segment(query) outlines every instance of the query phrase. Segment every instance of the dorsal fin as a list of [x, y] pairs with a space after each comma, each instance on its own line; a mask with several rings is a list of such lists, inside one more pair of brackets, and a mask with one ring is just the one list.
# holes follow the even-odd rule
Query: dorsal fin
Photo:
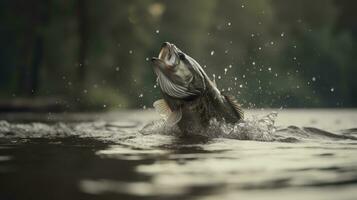
[[244, 117], [244, 113], [242, 109], [240, 104], [238, 102], [234, 96], [230, 95], [224, 95], [224, 96], [228, 102], [237, 113], [239, 115], [240, 119], [243, 119]]
[[178, 123], [181, 119], [182, 118], [182, 114], [181, 110], [172, 111], [164, 99], [160, 99], [156, 101], [155, 101], [153, 105], [155, 109], [158, 113], [166, 118], [165, 125], [172, 126], [173, 126]]

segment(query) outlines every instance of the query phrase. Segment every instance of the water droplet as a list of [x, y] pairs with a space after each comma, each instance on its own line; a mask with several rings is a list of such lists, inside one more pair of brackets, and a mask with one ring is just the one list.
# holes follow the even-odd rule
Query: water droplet
[[268, 69], [270, 72], [272, 70], [270, 66]]
[[334, 92], [335, 89], [333, 87], [329, 90], [332, 92]]
[[241, 8], [245, 8], [245, 5], [243, 4], [242, 3]]
[[231, 26], [231, 22], [228, 22], [227, 25], [230, 26]]
[[120, 67], [116, 67], [116, 69], [114, 70], [119, 71], [120, 69]]
[[131, 50], [129, 50], [129, 54], [132, 54], [134, 52]]
[[279, 74], [275, 73], [275, 77], [278, 77], [278, 75]]
[[242, 77], [245, 78], [247, 76], [243, 74]]
[[147, 57], [144, 59], [147, 61], [149, 61], [149, 58]]
[[227, 74], [228, 69], [226, 68], [224, 68], [224, 74]]
[[106, 108], [108, 106], [105, 104], [103, 104], [103, 108]]
[[157, 88], [157, 85], [156, 84], [152, 87]]
[[252, 64], [253, 65], [257, 64], [253, 61]]
[[274, 45], [274, 41], [271, 41], [270, 44], [273, 45]]
[[238, 78], [236, 77], [234, 77], [234, 79], [236, 82]]
[[221, 79], [221, 76], [219, 74], [218, 79]]
[[293, 57], [293, 60], [297, 60], [297, 58], [295, 57]]
[[283, 31], [281, 34], [281, 37], [284, 37], [285, 35], [285, 33]]
[[157, 30], [155, 31], [157, 35], [158, 34], [160, 33], [160, 30]]
[[227, 66], [230, 68], [232, 68], [232, 65]]
[[213, 56], [215, 52], [215, 51], [212, 50], [210, 53], [211, 56]]
[[143, 109], [145, 110], [146, 109], [146, 105], [143, 105]]
[[142, 98], [143, 96], [142, 92], [139, 96], [139, 98]]
[[262, 50], [262, 47], [258, 47], [259, 50]]
[[238, 86], [241, 88], [243, 88], [243, 85], [241, 84]]
[[312, 81], [315, 82], [316, 81], [316, 77], [312, 77]]
[[83, 93], [87, 94], [89, 92], [85, 89], [84, 88]]

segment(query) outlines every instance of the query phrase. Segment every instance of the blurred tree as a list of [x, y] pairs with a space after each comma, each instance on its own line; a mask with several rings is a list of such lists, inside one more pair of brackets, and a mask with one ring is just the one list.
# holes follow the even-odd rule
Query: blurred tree
[[325, 0], [307, 1], [281, 0], [259, 1], [232, 0], [222, 1], [215, 0], [179, 1], [152, 0], [144, 1], [109, 0], [103, 1], [88, 0], [66, 1], [58, 0], [44, 1], [2, 0], [0, 4], [0, 40], [2, 47], [0, 51], [0, 93], [1, 97], [26, 96], [55, 97], [70, 110], [77, 108], [139, 107], [148, 106], [159, 96], [149, 58], [157, 54], [162, 42], [171, 41], [198, 60], [205, 68], [209, 75], [214, 74], [220, 89], [238, 96], [247, 107], [315, 107], [357, 106], [357, 82], [354, 76], [357, 72], [355, 55], [357, 51], [355, 13], [352, 8], [356, 3], [344, 0]]
[[[305, 88], [310, 90], [305, 95], [300, 96], [301, 102], [299, 106], [309, 104], [316, 107], [339, 106], [342, 104], [346, 106], [351, 106], [352, 104], [349, 92], [348, 79], [348, 75], [353, 68], [352, 63], [353, 55], [353, 39], [349, 34], [344, 32], [338, 33], [333, 32], [336, 25], [338, 10], [333, 1], [318, 0], [313, 2], [301, 1], [274, 1], [276, 9], [277, 23], [289, 30], [288, 34], [291, 41], [294, 41], [293, 48], [286, 46], [285, 55], [290, 59], [279, 58], [280, 68], [289, 68], [299, 70], [299, 77], [305, 85]], [[311, 97], [304, 100], [304, 96]], [[289, 10], [292, 5], [295, 9]], [[286, 13], [288, 9], [290, 13]], [[313, 101], [310, 101], [312, 97]]]
[[[39, 85], [39, 72], [42, 65], [44, 43], [43, 36], [44, 38], [43, 32], [47, 24], [48, 14], [48, 9], [51, 1], [38, 0], [34, 2], [20, 1], [3, 1], [1, 6], [4, 10], [1, 11], [2, 15], [3, 26], [2, 33], [4, 33], [5, 39], [7, 44], [6, 49], [12, 53], [9, 57], [13, 57], [11, 61], [7, 65], [12, 66], [12, 68], [17, 70], [16, 77], [11, 78], [16, 81], [17, 93], [24, 95], [32, 95], [37, 92]], [[20, 15], [14, 16], [13, 10], [16, 10]], [[12, 38], [10, 41], [8, 37]]]
[[84, 86], [86, 77], [87, 63], [86, 59], [87, 57], [87, 52], [89, 41], [89, 29], [88, 8], [87, 1], [85, 0], [77, 0], [77, 13], [78, 33], [79, 37], [78, 38], [79, 42], [78, 53], [78, 65], [77, 72], [78, 84], [79, 84], [78, 88], [80, 93], [84, 90]]

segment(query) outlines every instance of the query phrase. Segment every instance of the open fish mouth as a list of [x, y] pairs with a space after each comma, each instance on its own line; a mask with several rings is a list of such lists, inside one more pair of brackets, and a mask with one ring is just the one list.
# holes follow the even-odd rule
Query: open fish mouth
[[166, 94], [172, 97], [177, 98], [186, 98], [195, 95], [195, 93], [191, 92], [187, 86], [186, 82], [182, 81], [180, 75], [176, 75], [176, 70], [180, 63], [179, 54], [180, 50], [173, 44], [166, 42], [162, 44], [158, 57], [152, 57], [152, 61], [154, 65], [153, 69], [158, 78], [157, 80], [159, 84], [162, 91]]
[[170, 56], [170, 48], [171, 44], [167, 42], [164, 42], [162, 46], [158, 56], [159, 59], [163, 60]]
[[172, 67], [176, 64], [178, 60], [177, 55], [175, 52], [175, 45], [168, 43], [170, 42], [166, 42], [162, 45], [161, 49], [157, 58], [152, 58], [153, 61], [160, 62], [166, 66], [167, 67]]

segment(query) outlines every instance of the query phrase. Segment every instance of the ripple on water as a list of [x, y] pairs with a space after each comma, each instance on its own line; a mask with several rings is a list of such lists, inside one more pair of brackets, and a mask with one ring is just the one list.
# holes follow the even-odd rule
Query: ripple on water
[[10, 156], [0, 156], [0, 162], [3, 162], [11, 160], [13, 158]]
[[[14, 164], [20, 175], [26, 174], [31, 181], [38, 180], [38, 170], [60, 173], [46, 173], [62, 191], [63, 176], [71, 180], [73, 185], [77, 184], [80, 192], [100, 198], [107, 194], [124, 195], [135, 198], [140, 197], [174, 197], [171, 199], [188, 199], [192, 197], [199, 199], [235, 199], [243, 197], [248, 199], [288, 199], [292, 196], [303, 199], [352, 199], [356, 196], [357, 174], [356, 143], [356, 129], [350, 129], [337, 132], [328, 131], [314, 127], [290, 126], [276, 127], [277, 113], [271, 113], [263, 116], [253, 116], [237, 124], [226, 124], [212, 119], [209, 129], [201, 135], [188, 138], [177, 137], [177, 127], [170, 128], [164, 127], [162, 120], [151, 122], [140, 131], [140, 125], [135, 123], [98, 121], [94, 122], [45, 124], [41, 123], [11, 123], [0, 120], [0, 137], [22, 141], [30, 141], [34, 138], [46, 138], [50, 139], [61, 137], [61, 141], [69, 137], [72, 143], [64, 145], [53, 140], [44, 146], [38, 145], [14, 145], [9, 149], [0, 146], [0, 173], [7, 173]], [[82, 148], [89, 143], [84, 138], [90, 138], [106, 143], [102, 148]], [[23, 167], [28, 162], [36, 167], [31, 168]], [[10, 175], [7, 184], [17, 178]], [[27, 184], [20, 191], [28, 191]], [[50, 166], [46, 163], [58, 162]], [[34, 189], [41, 188], [36, 185]]]

